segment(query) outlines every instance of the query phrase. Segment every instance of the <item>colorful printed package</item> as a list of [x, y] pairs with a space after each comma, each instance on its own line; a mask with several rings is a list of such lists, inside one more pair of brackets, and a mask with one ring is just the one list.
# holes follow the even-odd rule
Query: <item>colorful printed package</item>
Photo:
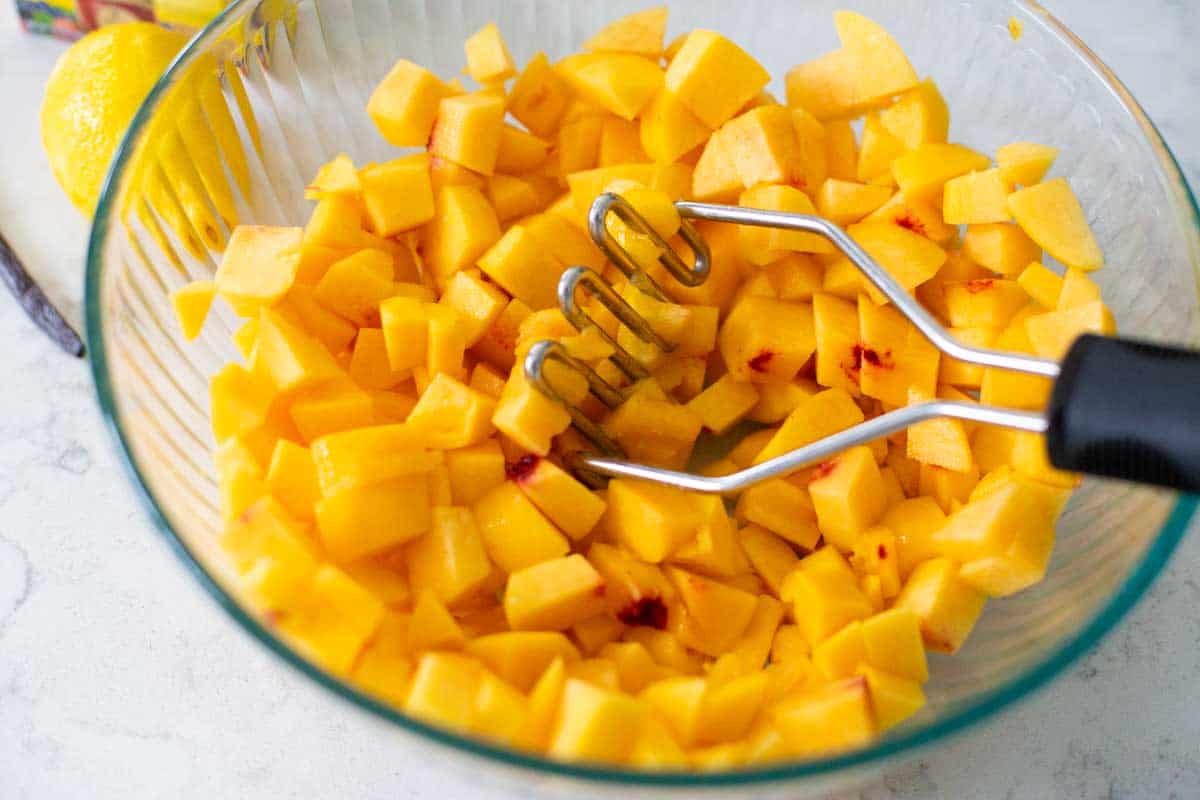
[[198, 29], [219, 13], [225, 5], [224, 0], [17, 0], [18, 15], [24, 28], [32, 33], [45, 34], [68, 40], [78, 39], [89, 31], [104, 25], [132, 21], [155, 21], [170, 27], [188, 30]]

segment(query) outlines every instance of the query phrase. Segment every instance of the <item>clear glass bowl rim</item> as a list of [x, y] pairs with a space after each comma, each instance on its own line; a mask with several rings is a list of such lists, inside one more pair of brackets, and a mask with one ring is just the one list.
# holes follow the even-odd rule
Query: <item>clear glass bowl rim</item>
[[[884, 738], [868, 748], [835, 757], [714, 773], [638, 771], [598, 765], [565, 763], [503, 748], [426, 724], [378, 701], [306, 661], [253, 617], [208, 573], [184, 540], [174, 531], [147, 482], [120, 421], [108, 365], [100, 297], [103, 254], [122, 177], [142, 131], [168, 88], [226, 31], [262, 0], [236, 0], [199, 32], [176, 57], [133, 118], [111, 164], [94, 216], [87, 249], [85, 273], [85, 326], [90, 364], [101, 414], [116, 443], [121, 462], [157, 529], [194, 577], [239, 625], [286, 663], [341, 698], [405, 730], [467, 753], [492, 759], [510, 767], [611, 784], [692, 788], [743, 785], [813, 778], [877, 764], [932, 746], [954, 733], [970, 729], [1045, 686], [1107, 635], [1138, 601], [1160, 573], [1187, 530], [1200, 498], [1195, 495], [1181, 495], [1144, 555], [1115, 594], [1108, 599], [1090, 621], [1039, 662], [1011, 680], [925, 728]], [[1192, 229], [1200, 235], [1200, 207], [1174, 155], [1149, 117], [1112, 71], [1087, 46], [1046, 9], [1031, 0], [1015, 0], [1044, 21], [1064, 45], [1080, 56], [1120, 99], [1154, 149], [1164, 172], [1182, 188]], [[1200, 262], [1192, 266], [1200, 284]]]

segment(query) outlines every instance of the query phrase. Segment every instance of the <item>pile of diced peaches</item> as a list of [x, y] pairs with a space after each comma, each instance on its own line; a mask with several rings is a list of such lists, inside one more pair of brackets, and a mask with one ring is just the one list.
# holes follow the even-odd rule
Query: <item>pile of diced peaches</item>
[[[1045, 380], [959, 363], [934, 349], [829, 242], [812, 234], [699, 223], [713, 256], [708, 281], [690, 289], [670, 279], [652, 239], [614, 221], [612, 233], [669, 295], [669, 303], [646, 295], [607, 263], [586, 232], [587, 209], [603, 191], [621, 194], [682, 254], [675, 200], [686, 199], [821, 215], [839, 224], [964, 342], [1057, 359], [1080, 331], [1112, 332], [1113, 320], [1089, 274], [1103, 259], [1066, 179], [1043, 180], [1058, 151], [1019, 141], [989, 156], [948, 141], [948, 109], [933, 80], [920, 80], [896, 42], [874, 22], [848, 11], [834, 16], [842, 47], [788, 72], [785, 104], [765, 91], [769, 72], [719, 32], [693, 30], [664, 47], [665, 7], [619, 19], [557, 64], [539, 53], [519, 73], [494, 24], [465, 43], [473, 92], [402, 59], [380, 83], [366, 109], [397, 158], [357, 167], [343, 154], [322, 167], [308, 191], [317, 204], [304, 228], [241, 226], [234, 231], [214, 281], [190, 284], [172, 297], [186, 335], [197, 335], [215, 293], [247, 320], [234, 335], [245, 362], [228, 364], [210, 382], [225, 548], [249, 603], [305, 656], [369, 694], [429, 723], [555, 758], [627, 764], [646, 769], [723, 769], [858, 747], [922, 709], [928, 650], [951, 654], [962, 647], [987, 600], [1033, 585], [1046, 573], [1057, 518], [1077, 480], [1049, 466], [1040, 436], [938, 419], [724, 499], [621, 478], [592, 490], [564, 467], [566, 455], [585, 448], [565, 410], [526, 382], [521, 361], [533, 342], [552, 338], [624, 391], [625, 403], [609, 411], [566, 369], [552, 377], [636, 461], [721, 475], [759, 463], [893, 409], [937, 397], [1039, 410], [1048, 396]], [[594, 302], [583, 301], [597, 325], [576, 330], [556, 307], [560, 273], [577, 264], [602, 273], [675, 349], [666, 353], [637, 338]], [[733, 430], [745, 433], [723, 457], [696, 464], [696, 444]], [[631, 384], [609, 357], [622, 345], [651, 375]]]

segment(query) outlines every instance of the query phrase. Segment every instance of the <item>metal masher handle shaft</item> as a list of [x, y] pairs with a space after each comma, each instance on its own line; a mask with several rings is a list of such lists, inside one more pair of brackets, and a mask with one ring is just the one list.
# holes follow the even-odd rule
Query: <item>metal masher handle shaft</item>
[[1055, 384], [1046, 415], [953, 401], [932, 401], [898, 409], [729, 476], [709, 477], [662, 469], [610, 458], [581, 457], [579, 466], [603, 475], [643, 479], [704, 493], [729, 494], [823, 460], [848, 448], [864, 444], [934, 417], [950, 417], [1045, 434], [1050, 462], [1060, 469], [1200, 494], [1200, 352], [1139, 341], [1086, 334], [1076, 340], [1062, 362], [1062, 374]]
[[858, 267], [862, 272], [921, 333], [942, 352], [954, 358], [971, 363], [1055, 379], [1059, 373], [1058, 364], [1053, 361], [1020, 354], [970, 346], [957, 341], [938, 321], [856, 242], [836, 224], [817, 216], [730, 206], [678, 201], [676, 208], [682, 216], [694, 219], [810, 232], [827, 238]]
[[[576, 466], [604, 476], [637, 478], [705, 493], [728, 494], [820, 461], [846, 449], [903, 430], [916, 423], [939, 417], [950, 417], [1042, 433], [1046, 431], [1046, 418], [1039, 414], [967, 403], [937, 400], [898, 409], [758, 465], [727, 476], [709, 477], [645, 465], [609, 456], [580, 456]], [[974, 347], [957, 342], [898, 282], [840, 227], [818, 216], [703, 203], [677, 202], [675, 206], [682, 218], [802, 231], [817, 234], [831, 241], [939, 350], [962, 361], [1050, 378], [1058, 376], [1058, 363], [1026, 355]], [[606, 226], [607, 214], [613, 212], [657, 238], [631, 206], [617, 195], [602, 194], [593, 205], [589, 219], [593, 238], [619, 267], [629, 258], [615, 242]], [[708, 252], [694, 232], [687, 238], [697, 257], [697, 268], [701, 276], [708, 274]], [[565, 292], [564, 312], [574, 305], [574, 284], [568, 281], [574, 270], [566, 272], [559, 293]], [[526, 370], [534, 384], [547, 392], [537, 358], [528, 360]], [[631, 260], [624, 271], [628, 274], [637, 264]], [[603, 450], [618, 452], [608, 440]], [[680, 263], [671, 272], [687, 272]], [[589, 422], [585, 434], [594, 426]]]
[[[1062, 469], [1200, 493], [1200, 352], [1141, 342], [1088, 335], [1077, 339], [1060, 365], [1054, 361], [964, 345], [956, 340], [841, 228], [819, 217], [698, 203], [676, 203], [681, 215], [691, 218], [807, 231], [822, 235], [835, 244], [939, 350], [955, 358], [972, 363], [1056, 379], [1046, 419], [995, 408], [958, 409], [963, 418], [1045, 433], [1050, 462]], [[870, 426], [888, 427], [901, 421], [893, 412], [813, 445], [833, 452], [858, 443]], [[910, 407], [922, 416], [960, 416], [942, 402]], [[801, 449], [785, 456], [804, 464], [822, 456]], [[731, 476], [746, 484], [764, 479], [752, 469]]]
[[[581, 456], [575, 465], [594, 474], [637, 478], [706, 493], [732, 493], [932, 418], [949, 417], [1045, 434], [1051, 462], [1058, 468], [1200, 493], [1200, 357], [1198, 352], [1133, 341], [1085, 335], [1076, 340], [1061, 365], [1055, 362], [1025, 355], [968, 346], [957, 341], [854, 240], [833, 223], [816, 216], [681, 201], [675, 205], [684, 218], [804, 231], [820, 235], [831, 241], [942, 353], [970, 363], [1056, 379], [1047, 415], [951, 401], [937, 400], [898, 409], [758, 465], [724, 477], [708, 477], [653, 467], [609, 457]], [[621, 205], [619, 197], [604, 195], [592, 210], [593, 234], [607, 242], [604, 221], [610, 207]], [[535, 358], [532, 350], [526, 370], [544, 392], [540, 364], [549, 351]], [[708, 268], [706, 248], [699, 248], [693, 278], [702, 279]], [[636, 211], [623, 206], [623, 218], [637, 219]], [[618, 452], [610, 440], [603, 449]], [[605, 384], [605, 388], [616, 398], [619, 393]]]
[[850, 448], [865, 444], [930, 419], [948, 417], [1042, 433], [1048, 428], [1046, 418], [1038, 413], [1005, 409], [958, 401], [936, 400], [896, 409], [777, 457], [727, 476], [711, 477], [660, 468], [614, 458], [584, 456], [579, 459], [579, 464], [589, 470], [611, 477], [636, 478], [708, 494], [732, 494], [766, 480], [787, 475], [799, 469], [822, 461]]

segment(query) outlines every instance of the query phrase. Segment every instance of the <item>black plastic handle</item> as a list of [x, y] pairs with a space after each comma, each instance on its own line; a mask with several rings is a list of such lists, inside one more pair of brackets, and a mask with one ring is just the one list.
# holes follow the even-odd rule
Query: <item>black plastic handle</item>
[[1051, 464], [1061, 469], [1167, 487], [1189, 492], [1200, 492], [1200, 352], [1126, 339], [1107, 338], [1088, 334], [1077, 339], [1065, 357], [1050, 400], [1046, 441]]

